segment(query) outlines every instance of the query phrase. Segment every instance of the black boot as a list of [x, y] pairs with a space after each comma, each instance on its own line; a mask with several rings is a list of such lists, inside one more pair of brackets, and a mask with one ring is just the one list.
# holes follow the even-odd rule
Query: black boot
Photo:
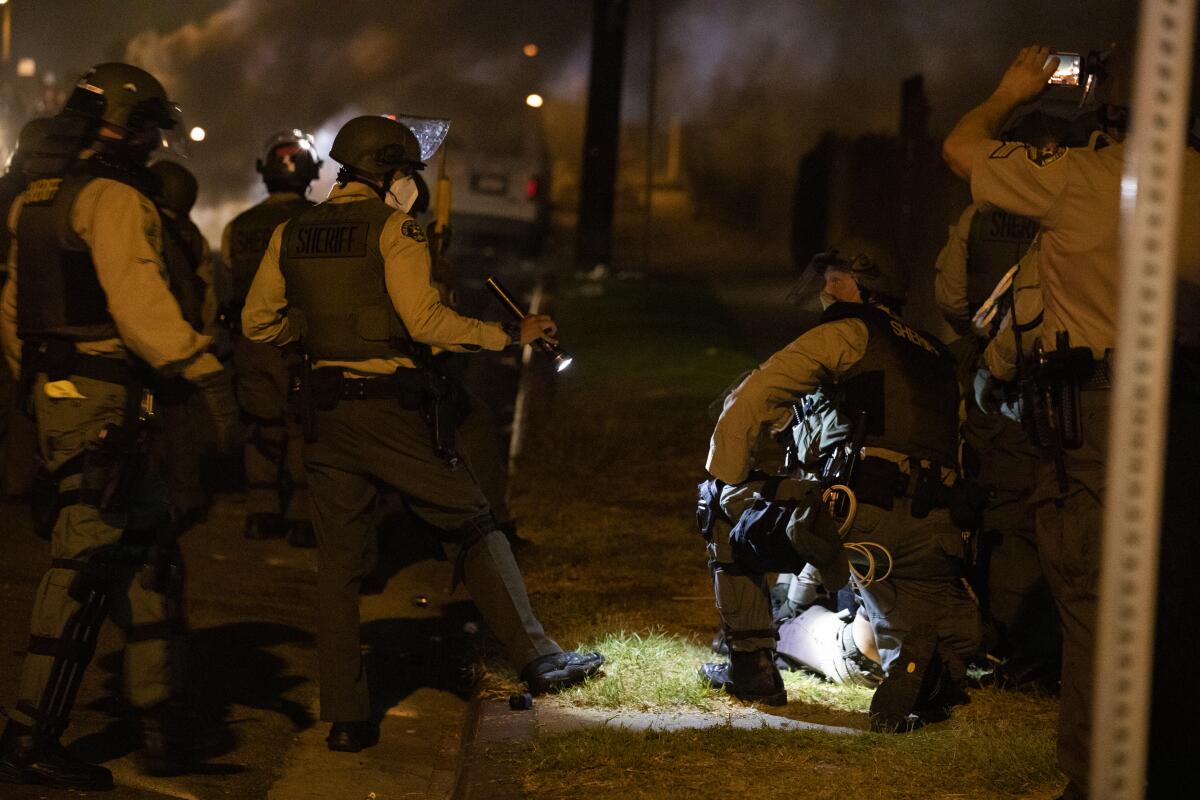
[[897, 657], [873, 696], [869, 712], [872, 731], [888, 733], [905, 733], [923, 726], [926, 722], [941, 721], [934, 718], [926, 719], [917, 714], [919, 702], [923, 696], [928, 697], [941, 669], [936, 650], [936, 641], [930, 630], [920, 629], [907, 634]]
[[244, 532], [245, 539], [262, 540], [282, 537], [287, 533], [289, 525], [279, 514], [261, 513], [252, 513], [247, 516]]
[[0, 783], [38, 784], [64, 788], [99, 791], [111, 790], [113, 786], [112, 775], [106, 768], [84, 762], [64, 748], [56, 738], [45, 736], [39, 737], [28, 727], [9, 720], [0, 741]]
[[555, 692], [581, 682], [599, 671], [606, 659], [597, 652], [581, 653], [574, 651], [566, 651], [540, 657], [524, 667], [521, 673], [521, 679], [527, 683], [530, 693], [535, 696], [550, 692]]
[[780, 672], [774, 661], [774, 652], [768, 648], [748, 652], [732, 651], [729, 664], [705, 663], [699, 672], [714, 688], [723, 689], [731, 695], [741, 700], [779, 706], [787, 704], [787, 695]]
[[359, 752], [378, 743], [379, 737], [379, 726], [372, 721], [357, 721], [355, 722], [336, 722], [332, 724], [330, 732], [326, 738], [328, 749], [332, 751], [345, 752]]
[[236, 743], [226, 729], [212, 720], [201, 717], [186, 698], [172, 698], [142, 712], [141, 723], [143, 746], [139, 759], [143, 771], [154, 776], [171, 776], [193, 772], [202, 761], [232, 750]]

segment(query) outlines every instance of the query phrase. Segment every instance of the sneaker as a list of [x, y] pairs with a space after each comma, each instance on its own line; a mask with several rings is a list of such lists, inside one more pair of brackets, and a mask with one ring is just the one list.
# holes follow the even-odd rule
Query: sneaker
[[597, 673], [605, 662], [604, 656], [596, 652], [584, 653], [573, 651], [565, 651], [540, 657], [527, 665], [521, 672], [520, 678], [527, 683], [530, 693], [535, 696], [550, 692], [556, 692], [576, 684]]

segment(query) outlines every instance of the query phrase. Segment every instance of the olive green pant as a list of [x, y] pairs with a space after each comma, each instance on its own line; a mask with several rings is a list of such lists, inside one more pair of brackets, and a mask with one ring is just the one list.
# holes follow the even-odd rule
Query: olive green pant
[[1110, 391], [1082, 391], [1081, 400], [1084, 440], [1082, 448], [1064, 452], [1069, 484], [1064, 492], [1058, 484], [1053, 458], [1047, 453], [1040, 462], [1034, 497], [1037, 544], [1042, 567], [1059, 611], [1062, 633], [1062, 671], [1058, 737], [1058, 764], [1077, 789], [1087, 792], [1094, 683], [1094, 643], [1100, 572], [1109, 416]]
[[[892, 568], [889, 577], [860, 589], [859, 594], [879, 646], [885, 671], [898, 656], [906, 635], [918, 627], [932, 628], [943, 654], [964, 662], [976, 652], [981, 637], [978, 609], [961, 584], [963, 540], [944, 510], [935, 510], [923, 519], [912, 518], [908, 499], [898, 498], [891, 511], [861, 503], [850, 531], [844, 536], [847, 542], [873, 541], [891, 552]], [[741, 652], [774, 647], [773, 625], [765, 576], [744, 574], [718, 566], [714, 570], [714, 590], [724, 630], [732, 648]], [[726, 515], [735, 520], [752, 502], [755, 483], [725, 487], [720, 502]], [[716, 565], [733, 564], [728, 524], [719, 523], [708, 552]], [[823, 511], [807, 507], [796, 512], [802, 516]], [[876, 574], [881, 575], [887, 568], [876, 550], [881, 562]], [[763, 632], [747, 637], [746, 632]]]
[[[148, 708], [168, 698], [177, 687], [179, 599], [143, 587], [145, 548], [130, 546], [128, 533], [103, 521], [97, 508], [76, 504], [61, 508], [54, 526], [50, 549], [52, 559], [87, 560], [101, 553], [108, 555], [112, 566], [106, 570], [109, 615], [126, 634], [124, 678], [126, 697], [135, 708]], [[84, 399], [51, 399], [43, 392], [44, 378], [39, 378], [34, 388], [34, 405], [41, 453], [48, 469], [53, 470], [95, 443], [105, 424], [120, 424], [124, 416], [126, 391], [117, 385], [77, 377], [72, 380]], [[35, 596], [30, 635], [54, 639], [61, 637], [82, 606], [69, 591], [81, 573], [72, 569], [50, 568], [42, 579]], [[27, 654], [18, 687], [18, 708], [11, 713], [13, 719], [29, 726], [36, 721], [21, 708], [39, 708], [55, 661], [52, 656]], [[166, 518], [165, 490], [140, 496], [138, 513], [144, 521]], [[64, 479], [61, 490], [77, 489], [80, 482], [79, 474]]]
[[342, 400], [334, 410], [317, 412], [317, 441], [304, 443], [304, 462], [310, 486], [318, 544], [318, 635], [321, 719], [340, 723], [368, 719], [372, 710], [360, 646], [359, 586], [370, 562], [374, 535], [373, 514], [381, 485], [399, 492], [412, 512], [443, 533], [446, 553], [452, 564], [461, 562], [464, 582], [489, 627], [505, 648], [512, 664], [519, 669], [540, 656], [561, 652], [559, 646], [547, 636], [530, 605], [523, 580], [504, 534], [491, 528], [489, 506], [470, 469], [461, 465], [456, 470], [434, 453], [429, 430], [419, 412], [402, 409], [396, 400]]
[[306, 521], [311, 518], [306, 477], [302, 457], [302, 435], [299, 423], [289, 411], [288, 396], [290, 378], [284, 355], [279, 347], [239, 337], [234, 342], [233, 356], [236, 378], [236, 394], [239, 405], [248, 422], [248, 438], [244, 450], [244, 465], [247, 488], [246, 513], [280, 515], [291, 521]]

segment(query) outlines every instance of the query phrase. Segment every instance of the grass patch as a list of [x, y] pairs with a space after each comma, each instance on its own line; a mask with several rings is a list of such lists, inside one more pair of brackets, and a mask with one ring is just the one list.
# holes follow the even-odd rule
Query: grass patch
[[716, 711], [728, 705], [725, 695], [712, 689], [698, 679], [697, 665], [711, 655], [706, 648], [675, 635], [664, 634], [660, 631], [645, 633], [618, 631], [583, 644], [583, 648], [603, 652], [607, 660], [604, 676], [590, 680], [561, 694], [560, 699], [568, 704], [609, 709], [652, 711], [674, 710], [682, 708]]
[[[576, 365], [556, 385], [553, 398], [537, 410], [513, 487], [513, 506], [522, 530], [537, 545], [520, 557], [532, 601], [548, 632], [565, 646], [598, 649], [610, 660], [604, 675], [561, 695], [559, 701], [573, 706], [636, 711], [729, 711], [734, 701], [705, 687], [695, 673], [701, 663], [715, 658], [707, 647], [718, 625], [702, 543], [691, 516], [715, 417], [709, 406], [737, 376], [756, 365], [716, 302], [695, 282], [652, 279], [636, 283], [608, 282], [601, 292], [567, 282], [560, 288], [555, 315]], [[723, 729], [658, 733], [593, 730], [521, 743], [508, 753], [529, 797], [669, 797], [724, 798], [737, 793], [796, 792], [807, 798], [974, 798], [1053, 797], [1060, 780], [1054, 765], [1055, 701], [981, 689], [949, 721], [904, 737]], [[785, 674], [790, 704], [771, 712], [822, 724], [864, 728], [871, 692], [855, 687], [839, 687], [802, 673]], [[508, 668], [496, 668], [485, 683], [498, 695], [516, 690], [515, 677]]]
[[[1059, 783], [1053, 757], [1052, 725], [1021, 725], [1015, 730], [994, 712], [987, 697], [958, 713], [951, 722], [907, 735], [868, 734], [849, 736], [804, 731], [740, 730], [729, 727], [673, 732], [632, 732], [603, 728], [537, 739], [530, 750], [510, 752], [527, 798], [558, 798], [569, 785], [594, 798], [652, 798], [686, 796], [702, 800], [775, 790], [814, 800], [841, 800], [846, 797], [900, 798], [1052, 798]], [[1036, 722], [1049, 723], [1044, 704], [1023, 708]]]

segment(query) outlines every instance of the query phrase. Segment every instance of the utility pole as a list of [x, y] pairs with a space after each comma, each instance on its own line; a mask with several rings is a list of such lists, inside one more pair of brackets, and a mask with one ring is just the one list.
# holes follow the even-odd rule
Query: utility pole
[[0, 6], [2, 6], [2, 32], [0, 32], [0, 39], [2, 39], [2, 44], [0, 44], [0, 61], [6, 65], [10, 62], [11, 50], [11, 8], [9, 0], [0, 0]]
[[592, 55], [582, 169], [576, 249], [576, 265], [583, 268], [610, 263], [619, 137], [620, 108], [625, 42], [625, 31], [629, 0], [594, 0]]
[[649, 270], [652, 259], [652, 241], [654, 168], [658, 55], [658, 13], [657, 0], [647, 0], [649, 19], [649, 47], [646, 112], [645, 214], [643, 238], [643, 269]]

